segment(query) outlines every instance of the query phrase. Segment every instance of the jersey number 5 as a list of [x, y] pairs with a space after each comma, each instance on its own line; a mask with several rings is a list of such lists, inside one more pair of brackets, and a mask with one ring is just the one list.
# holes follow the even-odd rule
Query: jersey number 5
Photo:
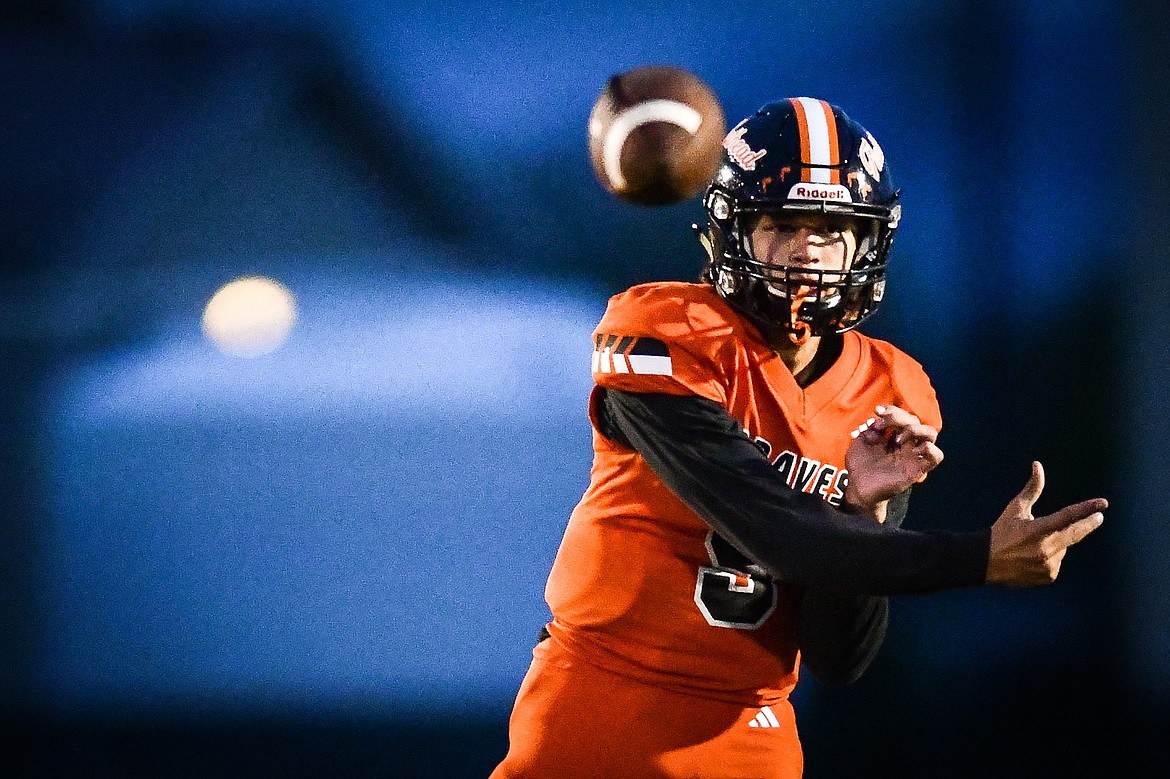
[[695, 602], [709, 624], [718, 627], [742, 629], [756, 629], [766, 621], [777, 606], [777, 591], [772, 579], [730, 544], [712, 531], [707, 537], [706, 546], [713, 567], [699, 567], [694, 597]]

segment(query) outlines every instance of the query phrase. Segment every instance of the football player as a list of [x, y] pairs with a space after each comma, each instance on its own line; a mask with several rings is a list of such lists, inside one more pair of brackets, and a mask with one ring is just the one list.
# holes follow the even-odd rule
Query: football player
[[613, 297], [595, 333], [590, 414], [595, 452], [590, 485], [571, 516], [545, 590], [553, 618], [543, 631], [510, 720], [510, 750], [492, 777], [800, 777], [803, 760], [790, 698], [800, 662], [828, 683], [848, 683], [864, 672], [885, 636], [889, 595], [991, 584], [1022, 586], [1052, 582], [1067, 549], [1101, 524], [1106, 501], [1094, 498], [1034, 519], [1030, 509], [1044, 487], [1041, 464], [992, 527], [975, 533], [917, 532], [900, 529], [910, 490], [944, 459], [936, 441], [942, 421], [934, 390], [922, 367], [899, 349], [853, 329], [877, 309], [884, 294], [888, 253], [900, 218], [899, 199], [881, 148], [872, 135], [837, 107], [817, 99], [793, 98], [766, 105], [727, 134], [723, 162], [705, 194], [708, 228], [700, 235], [710, 257], [700, 283], [651, 283]]

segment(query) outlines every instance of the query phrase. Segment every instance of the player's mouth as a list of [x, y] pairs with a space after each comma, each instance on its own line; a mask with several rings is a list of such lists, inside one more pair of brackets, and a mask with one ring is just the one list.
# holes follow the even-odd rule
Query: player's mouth
[[768, 282], [766, 286], [769, 292], [776, 296], [796, 301], [805, 302], [811, 299], [816, 300], [819, 278], [810, 278], [805, 274], [801, 274], [801, 278], [790, 274], [784, 282]]

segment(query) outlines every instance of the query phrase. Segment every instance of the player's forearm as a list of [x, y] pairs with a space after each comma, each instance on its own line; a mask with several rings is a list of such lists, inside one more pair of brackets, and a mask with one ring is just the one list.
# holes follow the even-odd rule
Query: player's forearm
[[741, 425], [716, 403], [694, 396], [644, 395], [611, 390], [603, 397], [605, 424], [643, 456], [659, 478], [719, 534], [781, 581], [872, 595], [924, 592], [982, 584], [986, 574], [990, 531], [971, 533], [916, 532], [878, 525], [873, 519], [847, 515], [814, 496], [792, 490], [743, 433]]

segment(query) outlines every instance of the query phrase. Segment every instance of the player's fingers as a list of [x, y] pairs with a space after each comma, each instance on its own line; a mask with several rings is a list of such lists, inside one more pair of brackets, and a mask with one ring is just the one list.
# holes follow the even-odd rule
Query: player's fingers
[[1108, 506], [1108, 501], [1103, 498], [1094, 498], [1064, 507], [1056, 512], [1036, 519], [1037, 530], [1043, 533], [1055, 533], [1062, 530], [1095, 514], [1101, 514]]
[[1052, 514], [1042, 517], [1036, 520], [1046, 526], [1044, 529], [1050, 531], [1057, 530], [1095, 513], [1100, 513], [1107, 509], [1109, 505], [1108, 500], [1104, 498], [1093, 498], [1066, 506]]
[[921, 420], [916, 416], [910, 412], [897, 406], [889, 405], [884, 406], [878, 406], [874, 409], [878, 419], [885, 420], [887, 428], [904, 428], [911, 425], [919, 424]]
[[943, 452], [932, 442], [926, 442], [910, 451], [916, 456], [915, 464], [918, 471], [916, 481], [920, 483], [943, 461]]
[[1059, 574], [1063, 560], [1066, 555], [1067, 547], [1060, 549], [1049, 555], [1046, 561], [1046, 567], [1049, 573], [1047, 581], [1052, 582], [1056, 580]]
[[929, 466], [930, 470], [936, 467], [944, 460], [944, 452], [932, 441], [925, 441], [913, 449], [912, 453]]
[[1032, 507], [1038, 499], [1045, 486], [1044, 470], [1041, 463], [1033, 460], [1031, 474], [1027, 483], [1014, 500], [1019, 506], [1030, 514]]
[[900, 445], [909, 444], [915, 446], [927, 441], [932, 442], [936, 441], [939, 431], [935, 428], [927, 424], [915, 423], [907, 426], [896, 434], [894, 438], [896, 444]]
[[1086, 518], [1075, 523], [1057, 534], [1056, 540], [1066, 548], [1078, 543], [1102, 525], [1104, 519], [1103, 514], [1097, 512]]

